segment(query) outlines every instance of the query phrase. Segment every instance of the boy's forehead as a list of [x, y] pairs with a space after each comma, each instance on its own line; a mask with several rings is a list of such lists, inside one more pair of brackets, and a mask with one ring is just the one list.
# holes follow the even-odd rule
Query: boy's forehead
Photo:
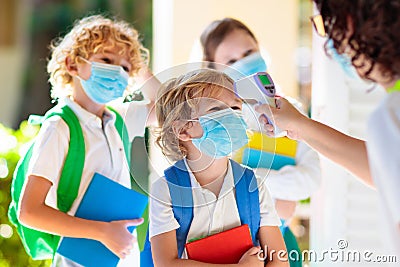
[[104, 53], [114, 54], [116, 53], [120, 53], [123, 48], [126, 48], [123, 50], [127, 51], [129, 47], [127, 44], [119, 41], [115, 41], [111, 42], [112, 41], [107, 41], [106, 43], [102, 44], [99, 45], [99, 50]]
[[127, 61], [127, 62], [131, 62], [130, 61], [129, 47], [125, 44], [122, 45], [126, 46], [126, 48], [121, 45], [121, 46], [114, 45], [114, 46], [105, 44], [107, 45], [99, 45], [96, 49], [95, 47], [94, 51], [89, 55], [97, 58], [105, 56], [108, 57], [114, 58], [116, 57], [121, 58]]
[[234, 92], [233, 84], [231, 83], [227, 80], [223, 80], [219, 83], [213, 83], [205, 90], [204, 95], [209, 95], [214, 97], [223, 94], [230, 94]]
[[201, 105], [211, 105], [209, 104], [218, 105], [229, 105], [235, 103], [242, 103], [241, 99], [237, 97], [232, 88], [224, 88], [209, 94], [202, 95], [204, 96], [199, 99]]

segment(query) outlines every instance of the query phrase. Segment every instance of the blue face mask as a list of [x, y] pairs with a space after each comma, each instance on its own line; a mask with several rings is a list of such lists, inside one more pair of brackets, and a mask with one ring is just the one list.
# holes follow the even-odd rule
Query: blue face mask
[[234, 80], [238, 80], [244, 77], [249, 76], [258, 72], [264, 72], [268, 69], [267, 68], [266, 64], [260, 53], [261, 52], [255, 52], [237, 61], [225, 69], [224, 72]]
[[128, 84], [128, 80], [129, 76], [127, 72], [124, 71], [122, 67], [117, 65], [107, 64], [95, 62], [88, 62], [91, 66], [91, 75], [89, 79], [85, 80], [80, 78], [82, 87], [89, 98], [95, 102], [101, 104], [105, 104], [122, 96]]
[[368, 93], [377, 88], [377, 84], [367, 79], [365, 79], [359, 76], [356, 69], [353, 65], [351, 59], [348, 55], [344, 54], [339, 54], [335, 48], [334, 49], [333, 41], [331, 38], [327, 43], [327, 47], [328, 53], [330, 53], [331, 54], [333, 59], [340, 65], [342, 69], [345, 73], [351, 80], [357, 82], [359, 86], [360, 85], [367, 87], [366, 92]]
[[229, 108], [223, 110], [211, 113], [200, 117], [199, 122], [203, 130], [203, 137], [196, 139], [192, 139], [192, 142], [198, 150], [213, 158], [221, 158], [227, 156], [248, 143], [248, 139], [246, 131], [247, 126], [240, 111], [235, 111]]
[[351, 58], [345, 54], [339, 54], [335, 48], [334, 45], [332, 38], [327, 43], [327, 49], [330, 54], [335, 61], [340, 64], [341, 67], [348, 77], [353, 78], [358, 78], [359, 76], [355, 68], [352, 64]]

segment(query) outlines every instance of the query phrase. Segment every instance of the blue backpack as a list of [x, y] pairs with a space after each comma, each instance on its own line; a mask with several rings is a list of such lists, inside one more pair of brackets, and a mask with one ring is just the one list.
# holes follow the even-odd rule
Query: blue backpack
[[[193, 218], [193, 198], [190, 177], [183, 160], [180, 160], [163, 172], [168, 183], [174, 216], [180, 226], [176, 231], [178, 251], [179, 259], [182, 255]], [[233, 172], [235, 187], [236, 201], [242, 226], [248, 223], [250, 230], [254, 246], [259, 244], [257, 237], [260, 224], [260, 216], [259, 195], [257, 181], [252, 170], [242, 166], [234, 161], [230, 160]], [[140, 257], [141, 267], [147, 267], [154, 266], [153, 264], [148, 232], [144, 247]]]

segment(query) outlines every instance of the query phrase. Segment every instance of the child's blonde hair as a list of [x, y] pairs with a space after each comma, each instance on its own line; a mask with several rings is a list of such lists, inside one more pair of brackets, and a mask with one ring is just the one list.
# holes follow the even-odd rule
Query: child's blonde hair
[[159, 126], [157, 133], [156, 143], [161, 149], [164, 155], [173, 160], [179, 160], [183, 158], [187, 155], [187, 150], [180, 142], [174, 129], [174, 122], [179, 121], [184, 121], [192, 119], [198, 107], [199, 100], [202, 98], [214, 98], [221, 94], [222, 90], [232, 90], [233, 86], [233, 80], [228, 76], [222, 72], [209, 69], [203, 69], [187, 73], [177, 78], [171, 80], [164, 84], [159, 90], [155, 107], [156, 114]]
[[70, 86], [72, 81], [72, 77], [67, 71], [65, 61], [68, 56], [73, 63], [76, 63], [79, 57], [87, 59], [93, 54], [101, 52], [106, 48], [111, 48], [118, 47], [120, 56], [126, 53], [129, 55], [129, 62], [132, 67], [129, 74], [132, 75], [137, 73], [143, 63], [147, 64], [149, 54], [147, 49], [144, 48], [139, 40], [138, 32], [131, 26], [127, 22], [109, 19], [101, 15], [93, 15], [77, 21], [71, 31], [62, 38], [56, 38], [50, 46], [52, 54], [47, 66], [47, 70], [50, 76], [49, 80], [52, 86], [51, 97], [55, 99], [59, 98], [61, 95], [70, 94]]

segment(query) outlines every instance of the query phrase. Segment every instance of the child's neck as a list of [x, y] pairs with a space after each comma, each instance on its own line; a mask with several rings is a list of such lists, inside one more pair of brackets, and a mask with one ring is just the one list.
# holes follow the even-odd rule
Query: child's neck
[[187, 159], [187, 163], [192, 172], [196, 179], [203, 188], [206, 188], [211, 191], [217, 196], [218, 196], [223, 184], [225, 175], [227, 171], [228, 165], [228, 158], [224, 157], [219, 159], [214, 159], [204, 155], [201, 156], [196, 158], [189, 157], [188, 155]]
[[100, 118], [102, 118], [105, 109], [105, 105], [99, 104], [96, 103], [89, 99], [83, 92], [84, 91], [75, 91], [72, 96], [74, 101], [78, 104], [83, 108], [93, 114], [94, 114]]

